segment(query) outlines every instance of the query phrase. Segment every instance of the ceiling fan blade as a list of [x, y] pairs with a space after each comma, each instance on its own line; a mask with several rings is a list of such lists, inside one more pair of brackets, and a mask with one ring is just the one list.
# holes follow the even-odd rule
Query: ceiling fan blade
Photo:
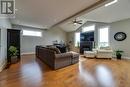
[[82, 20], [80, 20], [76, 22], [80, 22], [81, 24]]
[[75, 19], [71, 22], [75, 25], [80, 24], [81, 25], [82, 24], [82, 20], [79, 20]]
[[78, 24], [82, 24], [84, 23], [80, 23]]

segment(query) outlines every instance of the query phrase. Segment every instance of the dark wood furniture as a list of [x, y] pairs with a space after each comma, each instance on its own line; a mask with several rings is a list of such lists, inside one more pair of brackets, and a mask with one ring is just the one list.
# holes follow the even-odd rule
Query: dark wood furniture
[[9, 54], [9, 51], [8, 50], [10, 46], [14, 46], [17, 47], [18, 53], [17, 57], [19, 61], [21, 57], [20, 56], [20, 30], [8, 29], [7, 32], [7, 63], [10, 64], [11, 64], [11, 58]]

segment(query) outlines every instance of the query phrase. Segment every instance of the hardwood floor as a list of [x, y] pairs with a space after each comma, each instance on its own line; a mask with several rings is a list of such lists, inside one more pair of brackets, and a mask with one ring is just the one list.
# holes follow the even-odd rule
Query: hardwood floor
[[80, 58], [80, 62], [71, 66], [57, 70], [52, 70], [47, 66], [37, 59], [36, 60], [34, 55], [25, 55], [27, 56], [22, 56], [22, 59], [20, 63], [12, 65], [9, 69], [5, 70], [4, 71], [0, 73], [0, 87], [130, 87], [130, 61], [126, 60], [114, 60], [96, 59], [90, 59]]

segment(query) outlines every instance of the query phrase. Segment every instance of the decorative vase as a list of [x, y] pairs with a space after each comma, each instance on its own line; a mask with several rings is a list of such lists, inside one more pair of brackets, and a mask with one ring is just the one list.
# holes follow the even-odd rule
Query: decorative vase
[[18, 62], [18, 60], [17, 56], [12, 56], [11, 59], [11, 63], [14, 64]]

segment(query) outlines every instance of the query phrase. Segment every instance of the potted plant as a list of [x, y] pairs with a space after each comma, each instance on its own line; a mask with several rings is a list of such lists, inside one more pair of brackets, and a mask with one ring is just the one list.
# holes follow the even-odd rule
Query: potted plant
[[115, 51], [117, 59], [121, 59], [122, 53], [123, 53], [125, 52], [121, 50], [117, 50]]
[[12, 63], [16, 63], [18, 61], [17, 57], [18, 53], [17, 47], [13, 46], [10, 46], [8, 50], [9, 52], [9, 56], [11, 57], [11, 61]]

